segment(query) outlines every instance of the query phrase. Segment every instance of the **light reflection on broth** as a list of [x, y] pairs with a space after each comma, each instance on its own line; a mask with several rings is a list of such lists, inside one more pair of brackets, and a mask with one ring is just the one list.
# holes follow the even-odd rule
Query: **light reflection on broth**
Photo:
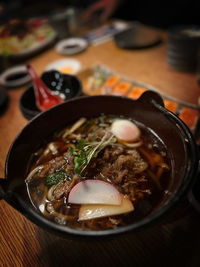
[[[36, 208], [51, 220], [60, 224], [75, 228], [98, 230], [118, 227], [126, 225], [142, 219], [152, 212], [162, 199], [166, 191], [170, 178], [170, 161], [165, 146], [159, 138], [149, 129], [139, 122], [134, 122], [129, 119], [102, 115], [100, 117], [87, 120], [82, 118], [73, 124], [57, 132], [35, 153], [30, 165], [30, 171], [26, 181], [27, 188], [31, 202]], [[75, 184], [81, 191], [81, 181], [94, 180], [98, 181], [98, 186], [90, 190], [98, 190], [102, 187], [101, 195], [103, 196], [104, 186], [108, 184], [115, 188], [121, 198], [125, 198], [133, 208], [127, 209], [127, 206], [123, 207], [120, 212], [109, 203], [106, 203], [106, 211], [108, 215], [102, 217], [98, 215], [98, 209], [105, 210], [105, 205], [97, 203], [97, 209], [93, 204], [88, 206], [81, 202], [80, 204], [69, 203], [69, 194], [75, 194], [71, 190], [75, 191]], [[93, 219], [87, 219], [87, 216], [83, 218], [81, 213], [84, 208], [92, 209], [87, 213], [97, 214]], [[134, 127], [138, 129], [137, 137], [134, 137]], [[90, 192], [92, 197], [96, 198], [95, 192]], [[126, 122], [122, 124], [122, 118]], [[130, 134], [125, 132], [130, 130]]]

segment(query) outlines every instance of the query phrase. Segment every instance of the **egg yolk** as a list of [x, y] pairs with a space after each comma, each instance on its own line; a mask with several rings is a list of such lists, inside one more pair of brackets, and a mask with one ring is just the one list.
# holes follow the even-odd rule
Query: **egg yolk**
[[125, 120], [117, 120], [113, 122], [111, 128], [112, 133], [119, 139], [125, 141], [129, 142], [134, 141], [138, 139], [140, 135], [140, 131], [138, 127], [133, 123], [131, 121]]
[[65, 67], [62, 67], [58, 70], [64, 74], [69, 74], [73, 73], [73, 68], [68, 66], [63, 66]]

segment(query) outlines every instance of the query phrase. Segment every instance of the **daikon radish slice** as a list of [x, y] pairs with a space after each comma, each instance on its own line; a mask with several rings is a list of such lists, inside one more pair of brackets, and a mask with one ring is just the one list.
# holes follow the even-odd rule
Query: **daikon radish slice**
[[122, 200], [122, 201], [121, 205], [114, 205], [94, 204], [87, 204], [81, 205], [81, 207], [79, 211], [79, 221], [87, 220], [92, 219], [109, 216], [122, 214], [130, 212], [134, 210], [134, 207], [132, 203], [129, 199], [122, 195], [121, 194]]

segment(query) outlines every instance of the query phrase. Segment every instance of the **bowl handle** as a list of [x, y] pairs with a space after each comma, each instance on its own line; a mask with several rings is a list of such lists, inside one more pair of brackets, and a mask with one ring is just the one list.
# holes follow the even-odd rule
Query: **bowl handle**
[[152, 104], [152, 102], [153, 102], [164, 107], [164, 103], [162, 98], [160, 94], [156, 92], [151, 90], [148, 90], [144, 92], [137, 101], [142, 102], [146, 104]]
[[4, 187], [6, 184], [6, 179], [2, 178], [0, 178], [0, 200], [4, 200], [10, 205], [18, 211], [23, 214], [23, 209], [21, 204], [20, 197], [14, 193], [12, 192], [8, 192], [10, 191], [6, 192], [6, 189], [5, 191]]
[[0, 179], [0, 200], [4, 198], [6, 194], [4, 190], [2, 185], [5, 184], [5, 180], [7, 179], [1, 178]]
[[192, 188], [188, 194], [188, 199], [189, 201], [195, 209], [199, 212], [200, 212], [200, 145], [198, 145], [198, 157], [199, 161], [198, 170], [197, 176], [193, 186], [192, 187]]

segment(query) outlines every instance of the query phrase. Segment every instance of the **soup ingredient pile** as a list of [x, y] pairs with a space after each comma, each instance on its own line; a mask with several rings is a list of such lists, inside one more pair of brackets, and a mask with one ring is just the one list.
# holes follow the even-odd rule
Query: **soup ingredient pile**
[[30, 172], [26, 180], [27, 188], [32, 204], [50, 219], [60, 224], [78, 228], [101, 230], [125, 225], [135, 220], [141, 219], [149, 214], [162, 198], [169, 176], [169, 166], [166, 152], [162, 143], [158, 147], [159, 140], [156, 141], [157, 151], [155, 151], [152, 133], [143, 126], [125, 118], [118, 118], [111, 116], [103, 116], [88, 120], [82, 118], [73, 124], [58, 132], [39, 150], [35, 153]]

